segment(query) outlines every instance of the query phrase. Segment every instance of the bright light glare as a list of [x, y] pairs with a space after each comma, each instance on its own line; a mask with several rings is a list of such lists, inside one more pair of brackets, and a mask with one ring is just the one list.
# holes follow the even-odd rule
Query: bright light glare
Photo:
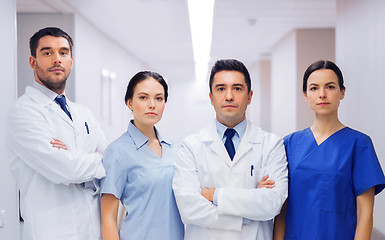
[[195, 67], [195, 71], [196, 77], [198, 81], [203, 81], [207, 79], [207, 75], [209, 66], [211, 45], [212, 37], [213, 13], [214, 9], [214, 0], [188, 0], [188, 4], [190, 23], [191, 32]]

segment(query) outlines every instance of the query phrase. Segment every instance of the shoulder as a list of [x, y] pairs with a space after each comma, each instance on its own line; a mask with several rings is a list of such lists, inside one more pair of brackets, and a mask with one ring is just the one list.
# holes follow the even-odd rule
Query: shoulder
[[345, 134], [347, 134], [349, 139], [352, 141], [354, 141], [354, 144], [356, 148], [363, 148], [374, 145], [373, 144], [371, 138], [366, 134], [357, 130], [347, 127], [345, 127]]
[[304, 136], [306, 136], [312, 133], [309, 130], [309, 128], [305, 128], [305, 129], [294, 132], [288, 135], [283, 138], [285, 146], [289, 145], [294, 142], [297, 141], [298, 138]]
[[127, 132], [125, 132], [118, 138], [109, 144], [106, 149], [104, 154], [103, 161], [114, 161], [119, 160], [124, 158], [124, 159], [128, 158], [132, 156], [136, 150], [135, 144], [134, 144], [133, 140]]
[[124, 132], [121, 136], [116, 139], [107, 146], [106, 151], [122, 151], [133, 150], [135, 147], [134, 142], [132, 138], [128, 133], [129, 132]]
[[[9, 109], [7, 115], [7, 122], [10, 123], [15, 123], [21, 121], [21, 122], [26, 121], [44, 121], [45, 117], [44, 118], [44, 113], [45, 109], [42, 105], [35, 102], [30, 98], [30, 96], [24, 94], [16, 100], [14, 104]], [[14, 125], [16, 124], [12, 124], [10, 125]]]
[[248, 122], [245, 134], [245, 137], [249, 139], [249, 141], [264, 142], [268, 141], [269, 142], [278, 142], [282, 141], [282, 138], [275, 134], [271, 132], [268, 132], [264, 130], [250, 122]]
[[183, 139], [182, 144], [195, 143], [207, 141], [212, 140], [214, 137], [213, 132], [216, 130], [211, 127], [210, 125], [210, 127], [203, 128], [201, 129], [197, 132], [188, 136]]

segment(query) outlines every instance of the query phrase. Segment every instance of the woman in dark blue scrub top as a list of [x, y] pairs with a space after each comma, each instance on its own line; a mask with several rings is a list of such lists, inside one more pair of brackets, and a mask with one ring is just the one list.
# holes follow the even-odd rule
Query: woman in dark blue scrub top
[[309, 66], [303, 77], [303, 92], [306, 101], [315, 113], [314, 123], [308, 128], [291, 134], [285, 137], [284, 142], [287, 154], [289, 170], [289, 197], [282, 210], [275, 220], [274, 239], [321, 240], [370, 239], [373, 223], [373, 216], [374, 196], [382, 191], [385, 186], [385, 179], [370, 137], [360, 132], [343, 125], [338, 118], [338, 109], [340, 102], [344, 97], [345, 91], [341, 70], [331, 61], [318, 61]]
[[[168, 95], [166, 82], [159, 73], [144, 71], [136, 74], [129, 82], [124, 102], [133, 113], [133, 119], [129, 123], [127, 131], [120, 137], [108, 146], [103, 156], [103, 165], [106, 170], [106, 177], [101, 180], [101, 225], [103, 239], [140, 240], [182, 240], [184, 235], [184, 226], [181, 220], [176, 204], [172, 188], [172, 182], [174, 171], [174, 164], [176, 157], [176, 146], [159, 133], [154, 125], [161, 119]], [[123, 204], [127, 212], [120, 230], [117, 227], [117, 219], [119, 200]]]

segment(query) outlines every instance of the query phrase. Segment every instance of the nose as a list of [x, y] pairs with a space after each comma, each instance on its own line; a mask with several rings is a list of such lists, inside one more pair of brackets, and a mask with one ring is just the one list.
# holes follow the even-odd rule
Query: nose
[[57, 52], [53, 54], [53, 62], [56, 66], [56, 64], [61, 64], [61, 56], [59, 52]]
[[155, 107], [155, 100], [153, 99], [149, 99], [149, 107], [150, 109], [154, 109]]
[[231, 88], [229, 88], [228, 90], [227, 88], [226, 95], [226, 101], [233, 101], [234, 100], [233, 97], [233, 93]]
[[320, 88], [319, 97], [322, 98], [326, 98], [326, 90], [324, 88]]

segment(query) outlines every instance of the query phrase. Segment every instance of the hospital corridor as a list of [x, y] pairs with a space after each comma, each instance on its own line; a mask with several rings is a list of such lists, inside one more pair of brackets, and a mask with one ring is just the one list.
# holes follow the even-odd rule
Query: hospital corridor
[[[312, 175], [315, 189], [325, 190], [335, 185], [336, 198], [315, 199], [313, 203], [324, 202], [338, 205], [322, 211], [349, 218], [349, 210], [354, 215], [350, 224], [355, 228], [360, 220], [360, 211], [369, 203], [373, 218], [370, 240], [385, 240], [385, 198], [383, 178], [385, 167], [385, 57], [385, 0], [129, 0], [1, 0], [0, 11], [1, 46], [0, 67], [2, 74], [0, 128], [0, 240], [54, 239], [36, 232], [50, 229], [53, 237], [61, 231], [52, 223], [36, 224], [43, 215], [31, 216], [35, 204], [43, 209], [73, 198], [89, 202], [91, 219], [81, 213], [84, 209], [78, 205], [67, 205], [56, 212], [78, 214], [74, 229], [84, 235], [65, 233], [68, 240], [99, 239], [106, 234], [103, 217], [111, 208], [122, 238], [131, 229], [128, 222], [141, 216], [140, 211], [153, 210], [157, 215], [144, 217], [139, 223], [151, 225], [155, 233], [135, 226], [137, 239], [152, 239], [156, 232], [171, 231], [158, 239], [228, 239], [267, 239], [278, 236], [278, 225], [282, 204], [286, 219], [286, 238], [291, 234], [290, 228], [301, 228], [293, 221], [296, 209], [290, 194], [301, 194], [294, 184], [304, 184], [308, 170], [318, 163], [298, 164], [289, 158], [302, 154], [307, 157], [305, 140], [288, 135], [298, 131], [310, 135], [317, 147], [323, 147], [322, 154], [327, 154], [338, 145], [343, 148], [330, 157], [308, 155], [320, 160], [320, 168], [327, 168], [329, 160], [336, 158], [335, 171], [345, 164], [350, 166], [347, 171], [349, 178], [339, 175]], [[226, 206], [230, 194], [242, 196], [242, 191], [228, 192], [220, 186], [240, 179], [229, 176], [238, 171], [248, 174], [242, 181], [256, 189], [261, 187], [259, 180], [267, 174], [275, 177], [274, 195], [267, 193], [262, 217], [257, 213], [235, 218], [220, 216], [240, 211], [253, 202], [243, 199], [241, 210]], [[78, 173], [86, 177], [68, 179], [50, 170], [57, 167], [64, 171], [72, 164], [35, 160], [48, 155], [41, 143], [39, 131], [55, 132], [50, 143], [64, 160], [67, 148], [82, 149], [78, 155], [92, 153], [88, 158], [99, 163], [94, 165], [79, 165]], [[161, 158], [164, 169], [136, 173], [138, 168], [146, 168], [146, 164], [136, 161], [131, 167], [117, 161], [122, 152], [115, 152], [124, 142], [140, 152], [131, 153], [133, 158]], [[331, 136], [334, 144], [318, 141], [314, 128], [328, 116], [319, 106], [333, 106], [333, 113], [341, 126]], [[205, 158], [215, 161], [215, 152], [201, 147], [211, 141], [211, 135], [200, 129], [214, 125], [224, 145], [221, 149], [229, 163], [222, 168], [221, 161], [215, 166]], [[275, 135], [250, 139], [251, 150], [244, 150], [242, 139], [250, 136], [249, 125]], [[322, 85], [313, 73], [328, 72], [324, 93], [320, 90], [324, 102], [313, 104], [315, 93]], [[144, 103], [134, 102], [138, 88], [141, 101], [154, 96], [152, 112], [138, 118]], [[262, 163], [248, 162], [241, 166], [238, 150], [246, 155], [253, 151], [259, 152]], [[60, 92], [50, 85], [41, 76], [57, 76], [66, 75]], [[273, 156], [281, 156], [284, 166], [268, 172], [270, 167], [262, 165]], [[239, 111], [230, 116], [243, 118], [232, 126], [227, 104], [220, 103], [219, 96], [232, 99], [223, 100]], [[242, 73], [244, 84], [235, 83], [228, 89], [227, 84], [238, 75], [218, 75], [223, 72]], [[33, 101], [45, 101], [46, 94], [55, 105], [47, 105], [34, 113]], [[98, 233], [91, 236], [80, 226], [82, 221], [90, 223]], [[34, 45], [32, 36], [47, 28], [60, 33], [41, 35]], [[69, 129], [58, 124], [63, 118], [75, 130], [71, 136], [63, 134]], [[209, 212], [217, 208], [220, 214], [214, 218], [227, 224], [210, 222]], [[346, 220], [329, 220], [322, 215], [320, 225], [336, 221], [336, 229]], [[67, 47], [61, 47], [56, 57], [55, 47], [41, 47], [43, 43], [63, 44]], [[61, 60], [61, 64], [45, 69], [51, 56]], [[164, 227], [160, 216], [170, 210], [170, 220]], [[201, 218], [197, 209], [200, 200], [208, 214]], [[187, 189], [200, 186], [199, 200]], [[150, 183], [136, 180], [142, 175], [155, 177]], [[119, 169], [133, 169], [133, 175], [119, 175]], [[266, 202], [279, 205], [272, 216], [267, 213], [271, 206]], [[235, 138], [225, 132], [225, 126], [236, 130]], [[359, 150], [350, 149], [347, 142], [353, 138], [362, 139], [351, 144]], [[362, 165], [347, 162], [362, 155]], [[323, 67], [311, 69], [319, 60], [327, 60]], [[342, 131], [360, 131], [337, 139]], [[229, 166], [228, 178], [214, 178], [227, 171]], [[141, 209], [141, 201], [148, 201], [147, 209]], [[60, 117], [48, 115], [51, 107]], [[102, 194], [102, 218], [100, 223], [100, 198]], [[360, 200], [367, 192], [372, 200]], [[144, 154], [139, 151], [146, 143], [148, 148]], [[311, 224], [301, 227], [314, 232]], [[185, 178], [206, 173], [190, 181]], [[34, 159], [32, 163], [24, 162], [23, 157]], [[64, 105], [56, 99], [64, 95]], [[223, 77], [225, 83], [217, 83], [219, 76]], [[166, 157], [178, 159], [170, 162], [164, 161]], [[151, 145], [151, 136], [155, 137], [156, 145]], [[170, 203], [163, 198], [167, 191]], [[85, 171], [93, 171], [93, 177], [87, 175]], [[250, 73], [250, 86], [245, 73]], [[76, 154], [70, 153], [71, 159], [77, 159]], [[122, 186], [123, 178], [127, 178], [126, 186]], [[342, 240], [351, 238], [337, 234]], [[150, 122], [148, 115], [157, 115]], [[28, 216], [28, 223], [24, 223], [23, 216]], [[378, 176], [371, 184], [368, 179]], [[133, 198], [132, 193], [144, 194]], [[32, 150], [41, 155], [28, 154]], [[203, 205], [206, 198], [211, 205]], [[281, 180], [280, 170], [286, 176]], [[318, 187], [318, 178], [324, 185]], [[278, 193], [282, 185], [287, 187]], [[290, 200], [284, 204], [287, 194]], [[308, 214], [305, 209], [302, 217]]]

